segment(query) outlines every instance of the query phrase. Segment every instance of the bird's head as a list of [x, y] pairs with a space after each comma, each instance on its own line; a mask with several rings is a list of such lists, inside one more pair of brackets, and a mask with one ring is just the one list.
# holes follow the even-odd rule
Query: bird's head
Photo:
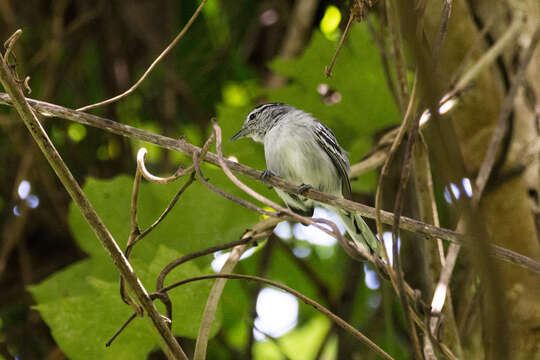
[[295, 110], [292, 106], [282, 103], [266, 103], [268, 104], [263, 104], [256, 107], [248, 114], [243, 124], [242, 129], [231, 138], [231, 142], [245, 137], [249, 137], [258, 142], [263, 142], [266, 134], [281, 118], [291, 111]]

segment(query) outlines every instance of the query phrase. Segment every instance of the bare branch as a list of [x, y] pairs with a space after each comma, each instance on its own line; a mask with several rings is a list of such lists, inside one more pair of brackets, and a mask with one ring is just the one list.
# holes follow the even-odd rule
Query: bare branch
[[[137, 160], [137, 167], [133, 186], [131, 204], [131, 229], [125, 252], [126, 258], [129, 258], [134, 245], [151, 232], [167, 215], [170, 212], [186, 189], [192, 184], [194, 180], [193, 165], [186, 169], [180, 167], [173, 176], [166, 178], [162, 178], [155, 176], [148, 171], [144, 164], [144, 160], [146, 152], [146, 148], [141, 148], [138, 153]], [[137, 215], [137, 203], [142, 175], [154, 182], [167, 184], [175, 180], [191, 171], [190, 179], [181, 187], [162, 214], [146, 229], [141, 233], [138, 222]], [[138, 314], [142, 316], [142, 310], [125, 290], [125, 285], [123, 277], [120, 277], [120, 292], [122, 300], [127, 304], [133, 307]], [[207, 152], [213, 137], [210, 137], [203, 147], [203, 152]], [[165, 303], [170, 321], [170, 299], [167, 298]], [[119, 334], [117, 332], [112, 340]]]
[[[53, 116], [91, 126], [123, 136], [147, 142], [163, 148], [176, 151], [191, 156], [202, 149], [189, 143], [183, 139], [178, 140], [157, 134], [90, 114], [80, 112], [54, 104], [31, 99], [26, 99], [30, 106], [42, 115], [49, 117]], [[402, 216], [400, 222], [401, 229], [426, 235], [426, 239], [435, 238], [466, 245], [467, 240], [460, 234], [450, 230], [434, 226], [417, 220]], [[314, 189], [307, 189], [302, 195], [308, 198], [354, 212], [364, 217], [375, 219], [375, 208], [320, 192]], [[540, 263], [528, 257], [495, 245], [489, 245], [490, 254], [499, 259], [515, 264], [540, 275]], [[262, 172], [242, 164], [225, 159], [223, 160], [232, 171], [260, 182]], [[266, 180], [268, 184], [282, 189], [292, 193], [298, 194], [298, 187], [274, 175]], [[220, 166], [218, 156], [210, 152], [203, 158], [205, 162]], [[393, 220], [393, 214], [386, 211], [381, 211], [381, 223], [392, 224]], [[13, 106], [11, 98], [8, 94], [0, 93], [0, 104]]]
[[326, 66], [324, 72], [326, 77], [329, 78], [332, 76], [332, 71], [338, 56], [350, 31], [350, 28], [354, 20], [354, 17], [351, 11], [346, 27], [341, 37], [335, 52], [332, 58], [329, 66]]
[[390, 165], [403, 138], [407, 129], [413, 106], [416, 89], [416, 81], [415, 81], [409, 103], [399, 130], [397, 134], [393, 140], [392, 145], [386, 158], [380, 175], [376, 191], [375, 206], [375, 216], [377, 231], [381, 244], [388, 269], [387, 269], [394, 288], [397, 290], [397, 281], [391, 270], [391, 266], [387, 249], [383, 241], [382, 218], [382, 211], [381, 211], [383, 187], [383, 180], [387, 175]]
[[[441, 312], [448, 297], [447, 306], [445, 307], [446, 323], [452, 336], [451, 340], [454, 348], [458, 354], [458, 358], [462, 358], [462, 349], [460, 339], [455, 319], [451, 298], [451, 293], [448, 285], [454, 264], [459, 252], [460, 245], [456, 244], [451, 244], [448, 248], [448, 257], [445, 259], [443, 243], [440, 239], [436, 239], [436, 243], [426, 243], [426, 245], [423, 257], [425, 262], [431, 262], [431, 270], [426, 266], [426, 277], [431, 284], [434, 280], [435, 268], [436, 261], [434, 259], [437, 253], [435, 246], [438, 248], [438, 258], [442, 269], [440, 276], [441, 279], [444, 273], [447, 280], [444, 284], [446, 285], [444, 295], [439, 295], [443, 299], [436, 302], [434, 296], [431, 304], [431, 312], [437, 314]], [[414, 174], [415, 186], [421, 218], [424, 221], [439, 226], [439, 218], [435, 198], [430, 164], [426, 146], [421, 138], [414, 150], [414, 165], [415, 169]], [[431, 340], [434, 336], [435, 329], [440, 321], [441, 316], [429, 316], [426, 325], [424, 352], [429, 351], [429, 345], [441, 346], [435, 343]], [[429, 288], [429, 294], [433, 294], [433, 288]], [[443, 281], [445, 280], [439, 280], [439, 284]], [[453, 264], [449, 263], [453, 260]]]
[[[307, 225], [312, 225], [328, 233], [333, 236], [346, 248], [348, 243], [343, 236], [336, 225], [331, 221], [323, 219], [313, 219], [309, 217], [302, 216], [297, 214], [288, 208], [285, 208], [261, 195], [240, 181], [230, 170], [223, 156], [221, 146], [222, 141], [221, 134], [221, 129], [215, 120], [213, 118], [212, 123], [216, 137], [216, 150], [220, 164], [220, 165], [224, 172], [235, 185], [252, 197], [266, 205], [278, 211], [278, 213], [272, 213], [272, 216], [276, 216], [283, 217], [283, 215], [288, 215], [290, 219], [293, 219]], [[326, 227], [320, 225], [319, 222], [325, 223], [331, 227], [332, 231], [330, 233]]]
[[[165, 178], [156, 176], [151, 173], [146, 167], [145, 162], [145, 157], [147, 152], [146, 148], [141, 148], [137, 155], [137, 163], [138, 167], [142, 173], [146, 180], [157, 183], [166, 184], [170, 183], [185, 175], [194, 173], [194, 166], [193, 164], [187, 168], [180, 166], [178, 168], [173, 175]], [[204, 158], [204, 157], [208, 151], [211, 144], [215, 138], [215, 135], [212, 133], [203, 146], [199, 157]]]
[[[194, 355], [194, 360], [202, 360], [206, 359], [206, 351], [212, 323], [215, 317], [215, 313], [224, 288], [226, 284], [227, 280], [222, 278], [216, 280], [209, 294], [202, 317], [197, 337]], [[250, 246], [249, 244], [242, 244], [234, 247], [222, 268], [219, 274], [226, 274], [231, 273], [243, 254]], [[253, 234], [248, 231], [242, 237], [242, 239], [250, 238]]]
[[190, 254], [186, 255], [179, 259], [177, 259], [168, 264], [160, 273], [156, 282], [156, 292], [161, 292], [161, 290], [164, 286], [164, 282], [167, 275], [175, 268], [192, 259], [210, 254], [215, 252], [232, 248], [241, 245], [249, 243], [252, 243], [261, 238], [257, 235], [268, 236], [266, 232], [276, 226], [281, 221], [280, 219], [268, 217], [256, 224], [243, 235], [241, 239], [228, 243], [215, 246]]
[[376, 151], [365, 158], [359, 162], [351, 166], [350, 175], [351, 179], [354, 179], [361, 175], [366, 173], [379, 167], [382, 166], [387, 158], [387, 149], [379, 151]]
[[[405, 194], [410, 174], [412, 159], [412, 151], [418, 137], [419, 129], [419, 122], [420, 118], [416, 119], [411, 116], [412, 121], [408, 124], [408, 135], [400, 178], [399, 185], [394, 205], [394, 212], [395, 216], [392, 228], [393, 246], [392, 250], [398, 290], [404, 312], [405, 318], [409, 324], [409, 330], [414, 349], [418, 360], [422, 360], [422, 353], [417, 331], [411, 316], [412, 311], [410, 305], [407, 301], [405, 294], [404, 283], [404, 274], [402, 269], [398, 242], [400, 230], [399, 226], [400, 216], [402, 211], [405, 198]], [[408, 111], [415, 101], [414, 91], [409, 100]], [[404, 125], [408, 122], [404, 119]]]
[[5, 58], [0, 55], [0, 81], [12, 99], [15, 108], [31, 134], [62, 183], [104, 247], [108, 252], [113, 261], [136, 295], [141, 305], [145, 309], [161, 339], [161, 344], [168, 357], [180, 359], [187, 359], [187, 357], [161, 317], [145, 289], [114, 239], [90, 203], [79, 185], [55, 148], [32, 109], [26, 100], [19, 86], [13, 77]]
[[[125, 254], [126, 257], [129, 261], [132, 246], [135, 241], [136, 236], [140, 234], [140, 230], [138, 224], [137, 209], [138, 197], [142, 175], [140, 169], [137, 168], [133, 184], [130, 208], [130, 232], [128, 238]], [[130, 305], [138, 316], [143, 317], [144, 311], [141, 306], [136, 303], [136, 302], [125, 289], [125, 279], [120, 275], [120, 292], [121, 298], [125, 304]], [[118, 334], [118, 333], [113, 336], [111, 343]]]

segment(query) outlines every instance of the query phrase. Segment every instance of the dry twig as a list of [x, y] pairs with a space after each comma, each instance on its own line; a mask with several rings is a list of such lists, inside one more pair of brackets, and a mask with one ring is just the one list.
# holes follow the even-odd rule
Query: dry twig
[[62, 183], [101, 242], [103, 246], [108, 252], [113, 261], [136, 295], [140, 303], [149, 316], [154, 328], [159, 334], [164, 351], [170, 357], [181, 359], [187, 359], [182, 349], [168, 328], [142, 285], [116, 242], [86, 197], [84, 193], [50, 140], [34, 112], [26, 100], [19, 85], [13, 77], [12, 72], [4, 56], [0, 56], [0, 81], [13, 100], [13, 104], [31, 134]]
[[[156, 134], [111, 120], [90, 114], [80, 112], [57, 105], [32, 99], [26, 99], [32, 108], [44, 116], [51, 117], [53, 116], [91, 126], [123, 136], [147, 142], [163, 148], [176, 151], [191, 156], [202, 149], [189, 143], [183, 139], [179, 140]], [[417, 220], [402, 216], [400, 222], [400, 227], [405, 230], [425, 235], [426, 240], [433, 237], [448, 241], [463, 244], [468, 242], [462, 235], [451, 230], [440, 228]], [[314, 189], [307, 189], [302, 195], [311, 199], [357, 213], [361, 216], [374, 219], [376, 215], [375, 209], [368, 206], [320, 192]], [[494, 245], [490, 245], [488, 253], [499, 259], [515, 264], [540, 275], [540, 263], [530, 258], [507, 249]], [[232, 171], [260, 182], [261, 172], [245, 165], [224, 159], [224, 161]], [[268, 184], [282, 189], [292, 193], [297, 193], [299, 188], [274, 175], [266, 180]], [[386, 211], [381, 211], [381, 223], [392, 224], [393, 220], [393, 214]], [[219, 166], [219, 160], [215, 154], [209, 152], [203, 160], [212, 164]], [[8, 94], [0, 93], [0, 104], [13, 106], [11, 98]]]

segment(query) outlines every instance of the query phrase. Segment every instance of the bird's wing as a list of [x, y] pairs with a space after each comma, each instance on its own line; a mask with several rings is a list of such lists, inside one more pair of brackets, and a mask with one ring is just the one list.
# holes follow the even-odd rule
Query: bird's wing
[[347, 156], [345, 152], [338, 144], [334, 134], [330, 129], [318, 121], [315, 127], [315, 138], [320, 147], [327, 153], [338, 172], [342, 182], [342, 193], [345, 199], [350, 199], [352, 191], [349, 179], [349, 164]]

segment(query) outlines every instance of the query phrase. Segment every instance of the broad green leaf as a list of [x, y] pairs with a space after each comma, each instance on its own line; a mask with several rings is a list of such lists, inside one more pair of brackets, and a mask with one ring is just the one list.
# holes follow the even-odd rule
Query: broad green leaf
[[[76, 282], [86, 286], [84, 294], [73, 296], [65, 295], [61, 292], [56, 293], [56, 298], [46, 302], [42, 301], [43, 298], [52, 296], [50, 286], [44, 285], [35, 286], [31, 290], [32, 294], [38, 303], [35, 307], [40, 313], [51, 329], [53, 336], [66, 355], [71, 359], [144, 359], [144, 355], [157, 346], [155, 339], [147, 321], [136, 319], [115, 341], [109, 348], [104, 347], [106, 342], [118, 328], [132, 313], [131, 309], [123, 304], [119, 298], [118, 286], [116, 283], [103, 281], [91, 276], [79, 272], [79, 279], [71, 278], [69, 283], [64, 283], [65, 288]], [[54, 274], [47, 282], [56, 281]], [[70, 269], [73, 276], [77, 272]]]
[[[131, 314], [131, 308], [121, 302], [118, 287], [118, 272], [77, 208], [72, 205], [70, 209], [69, 223], [78, 244], [90, 257], [57, 273], [30, 289], [39, 310], [50, 328], [55, 339], [67, 356], [74, 359], [98, 358], [103, 359], [143, 359], [150, 350], [157, 348], [157, 341], [148, 321], [136, 318], [109, 348], [104, 347], [105, 342]], [[155, 230], [135, 246], [131, 259], [135, 271], [148, 291], [153, 291], [158, 273], [167, 263], [186, 254], [218, 244], [238, 239], [246, 228], [258, 220], [258, 215], [210, 191], [199, 182], [195, 182], [182, 196], [176, 206]], [[109, 180], [88, 179], [84, 188], [85, 192], [110, 231], [123, 249], [129, 232], [129, 211], [132, 183], [130, 177], [122, 176]], [[173, 306], [173, 332], [179, 336], [195, 338], [212, 281], [204, 281], [185, 285], [171, 291]], [[181, 184], [163, 185], [142, 183], [140, 191], [138, 216], [140, 224], [143, 229], [153, 222], [166, 207]], [[211, 257], [181, 265], [167, 277], [166, 285], [178, 280], [201, 275], [201, 268], [208, 272]], [[238, 195], [242, 195], [216, 167], [203, 164], [203, 171], [212, 183]], [[221, 327], [221, 311], [219, 307], [212, 335]], [[164, 311], [162, 306], [158, 305], [159, 310]]]
[[[273, 70], [292, 78], [292, 83], [287, 87], [270, 92], [272, 99], [290, 102], [294, 101], [293, 105], [311, 112], [336, 131], [344, 145], [348, 145], [357, 137], [371, 134], [376, 130], [395, 123], [399, 120], [397, 108], [393, 102], [386, 84], [380, 64], [379, 52], [372, 42], [366, 24], [353, 24], [348, 40], [339, 55], [331, 78], [325, 78], [324, 69], [329, 63], [337, 43], [328, 40], [319, 32], [315, 32], [309, 45], [301, 58], [292, 60], [275, 60], [271, 65]], [[321, 99], [316, 89], [319, 84], [326, 84], [341, 94], [341, 101], [333, 105], [326, 105]], [[345, 132], [348, 128], [354, 131], [348, 134]]]

